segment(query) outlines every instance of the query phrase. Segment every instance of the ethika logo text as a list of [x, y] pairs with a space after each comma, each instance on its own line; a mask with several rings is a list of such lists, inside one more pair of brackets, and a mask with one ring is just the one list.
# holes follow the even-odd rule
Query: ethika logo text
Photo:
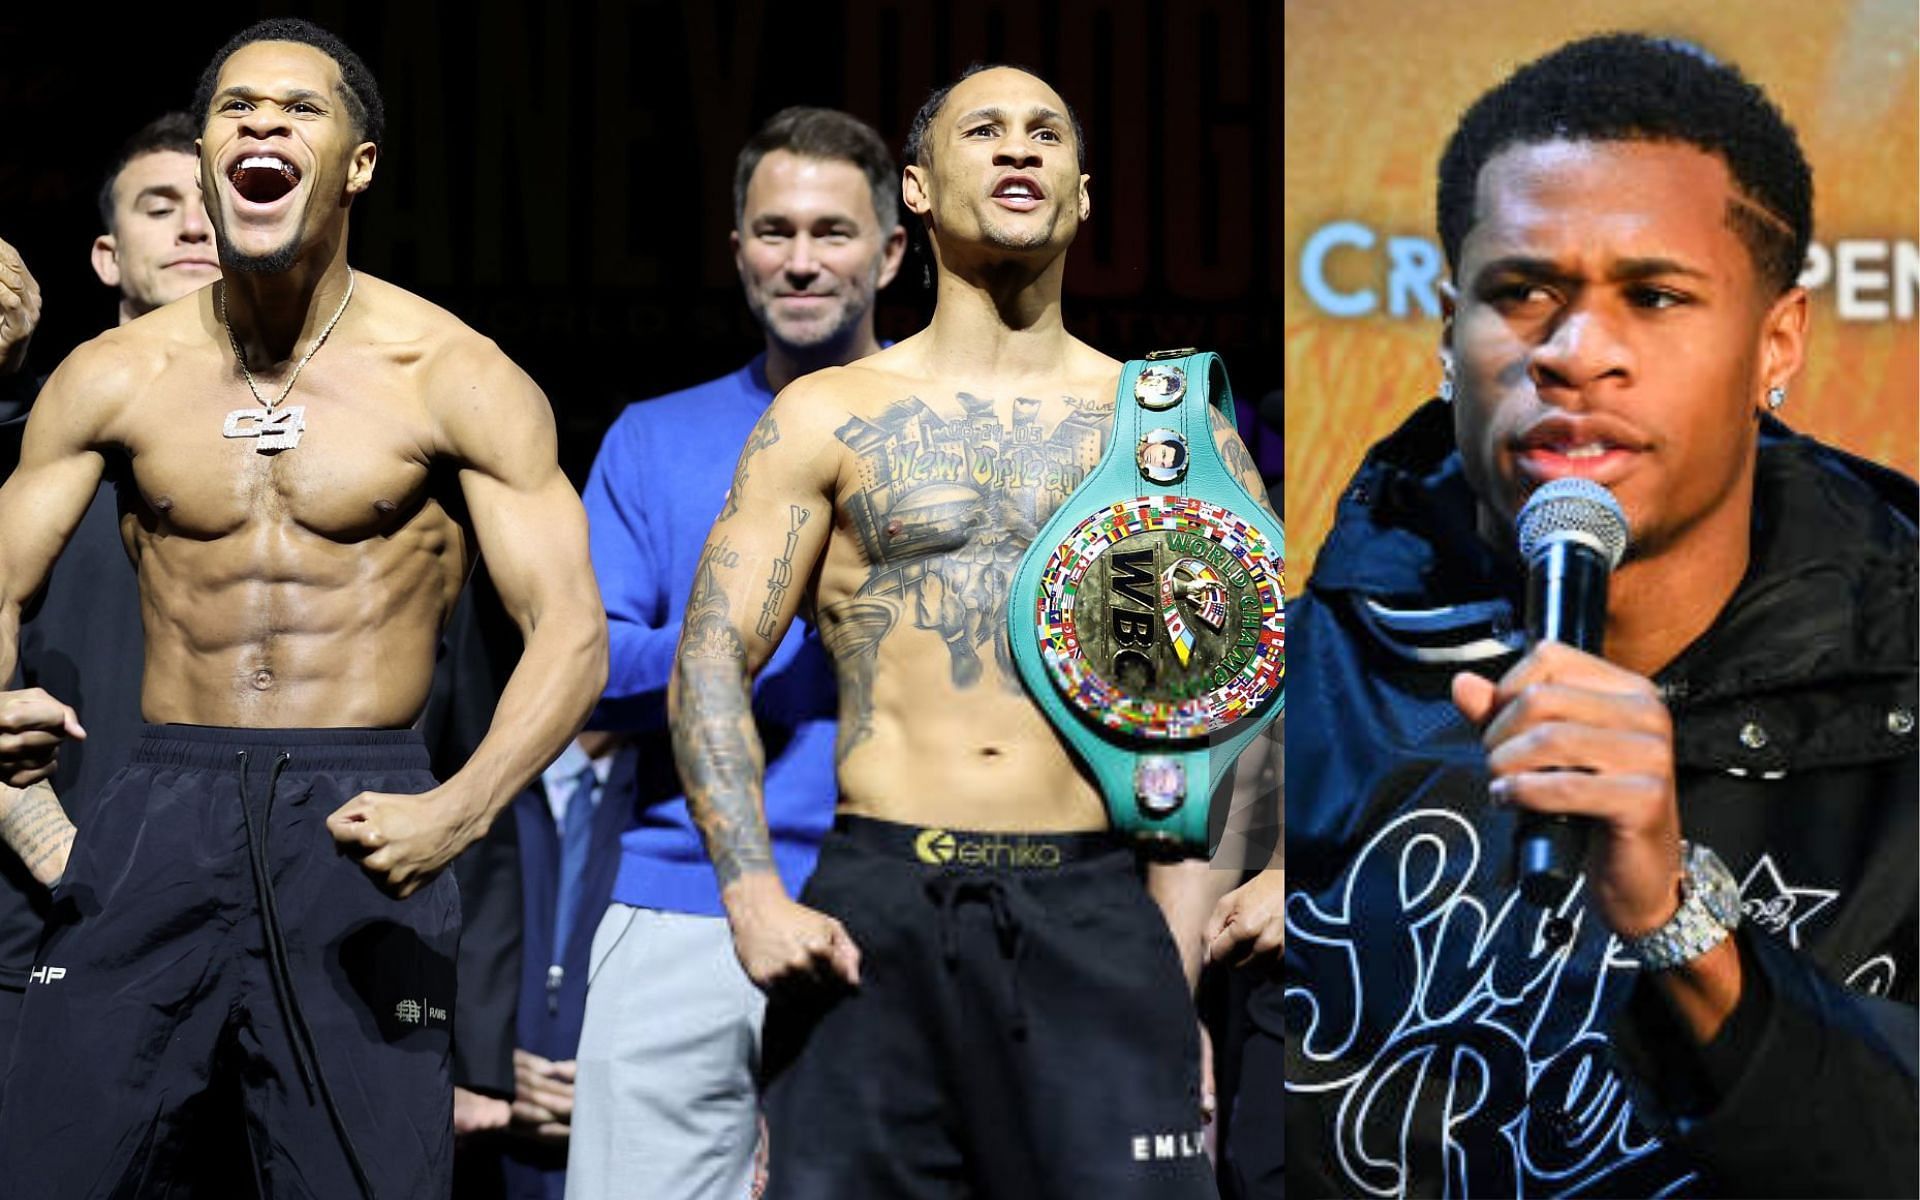
[[[1448, 810], [1415, 810], [1380, 830], [1359, 853], [1326, 910], [1304, 893], [1289, 898], [1289, 943], [1313, 968], [1314, 988], [1287, 988], [1289, 1011], [1307, 1014], [1299, 1039], [1304, 1064], [1289, 1091], [1339, 1093], [1335, 1150], [1352, 1185], [1373, 1194], [1509, 1195], [1540, 1190], [1569, 1192], [1659, 1148], [1631, 1124], [1628, 1098], [1606, 1059], [1604, 993], [1629, 963], [1616, 940], [1584, 910], [1578, 887], [1556, 914], [1533, 909], [1507, 886], [1472, 888], [1483, 855], [1477, 831], [1463, 816]], [[1572, 936], [1557, 945], [1546, 936], [1554, 917], [1568, 921]]]

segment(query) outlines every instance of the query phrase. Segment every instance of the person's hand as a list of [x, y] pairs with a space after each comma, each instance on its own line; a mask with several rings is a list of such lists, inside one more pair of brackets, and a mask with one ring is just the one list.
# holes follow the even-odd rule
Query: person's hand
[[511, 1108], [512, 1124], [515, 1132], [542, 1142], [564, 1144], [569, 1138], [573, 1108], [576, 1065], [575, 1060], [551, 1061], [517, 1047], [513, 1052], [516, 1092]]
[[37, 688], [0, 692], [0, 782], [16, 788], [24, 788], [54, 774], [59, 744], [67, 737], [82, 741], [86, 735], [73, 709]]
[[456, 1086], [454, 1090], [454, 1102], [453, 1115], [455, 1136], [460, 1137], [497, 1131], [507, 1127], [511, 1118], [511, 1104], [506, 1100], [488, 1096]]
[[860, 950], [839, 920], [787, 898], [777, 878], [769, 874], [743, 876], [728, 886], [726, 902], [736, 953], [749, 978], [764, 991], [789, 983], [839, 981], [854, 988], [859, 986]]
[[361, 858], [361, 865], [386, 889], [403, 899], [429, 882], [478, 836], [462, 804], [437, 789], [416, 795], [361, 792], [328, 816], [327, 825], [337, 843]]
[[1271, 867], [1224, 896], [1216, 903], [1203, 932], [1205, 962], [1226, 961], [1237, 967], [1257, 961], [1270, 961], [1283, 949], [1285, 928], [1285, 871]]
[[1626, 669], [1558, 643], [1540, 643], [1495, 683], [1467, 672], [1452, 678], [1452, 700], [1467, 719], [1480, 727], [1491, 774], [1490, 799], [1536, 812], [1593, 818], [1596, 822], [1587, 864], [1590, 904], [1613, 932], [1630, 937], [1653, 931], [1673, 915], [1680, 902], [1681, 856], [1671, 717], [1653, 682]]
[[4, 240], [0, 240], [0, 376], [17, 372], [24, 364], [28, 343], [39, 322], [41, 311], [41, 292], [38, 284], [26, 267], [18, 251]]

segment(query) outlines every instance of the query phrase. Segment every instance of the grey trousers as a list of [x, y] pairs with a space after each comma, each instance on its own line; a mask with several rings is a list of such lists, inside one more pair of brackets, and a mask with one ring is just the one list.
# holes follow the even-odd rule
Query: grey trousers
[[593, 944], [583, 1030], [579, 1050], [565, 1196], [571, 1200], [747, 1200], [751, 1187], [758, 1130], [756, 1082], [765, 999], [737, 963], [726, 918], [644, 909], [613, 903], [598, 927]]

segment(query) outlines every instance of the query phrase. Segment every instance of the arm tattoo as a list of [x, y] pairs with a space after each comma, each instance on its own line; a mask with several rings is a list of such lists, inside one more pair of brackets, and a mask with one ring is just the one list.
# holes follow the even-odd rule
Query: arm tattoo
[[774, 563], [768, 582], [768, 594], [755, 629], [761, 638], [772, 642], [778, 625], [778, 614], [792, 581], [792, 560], [795, 555], [800, 531], [810, 517], [810, 510], [800, 505], [790, 505], [790, 527], [783, 556]]
[[823, 643], [835, 661], [840, 687], [840, 719], [836, 763], [842, 762], [872, 733], [873, 689], [880, 643], [893, 627], [897, 618], [893, 604], [877, 599], [855, 599], [821, 613], [820, 632]]
[[744, 645], [729, 620], [727, 600], [718, 583], [714, 558], [710, 555], [698, 570], [684, 623], [677, 661], [677, 702], [670, 723], [674, 751], [692, 814], [699, 825], [721, 888], [748, 873], [772, 872], [774, 868], [762, 804], [763, 753], [751, 711], [751, 686]]
[[48, 783], [41, 780], [20, 791], [0, 785], [0, 837], [21, 859], [35, 878], [49, 885], [57, 878], [74, 839], [75, 829]]
[[778, 441], [780, 435], [770, 410], [756, 423], [743, 449], [737, 464], [735, 475], [724, 506], [717, 519], [728, 519], [737, 512], [741, 492], [747, 478], [749, 462], [755, 454]]

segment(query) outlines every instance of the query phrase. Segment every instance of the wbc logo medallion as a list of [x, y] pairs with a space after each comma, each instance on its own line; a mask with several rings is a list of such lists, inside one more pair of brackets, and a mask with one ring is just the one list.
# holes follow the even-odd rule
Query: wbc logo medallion
[[1036, 612], [1041, 657], [1050, 678], [1070, 705], [1108, 730], [1143, 739], [1169, 741], [1206, 737], [1261, 711], [1283, 686], [1285, 661], [1283, 561], [1263, 533], [1220, 505], [1192, 497], [1148, 496], [1117, 502], [1089, 515], [1058, 545], [1041, 572]]

